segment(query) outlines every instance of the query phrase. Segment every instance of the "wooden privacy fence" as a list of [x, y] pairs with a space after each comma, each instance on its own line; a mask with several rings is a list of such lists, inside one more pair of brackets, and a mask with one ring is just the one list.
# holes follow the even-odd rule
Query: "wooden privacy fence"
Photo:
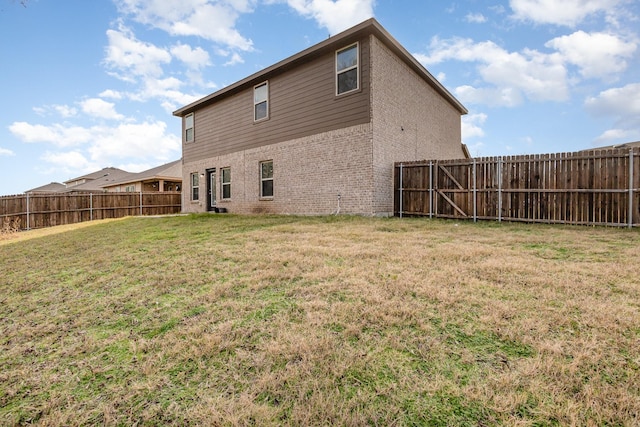
[[480, 158], [457, 160], [436, 160], [395, 164], [395, 188], [394, 209], [396, 215], [419, 215], [433, 217], [478, 220], [497, 220], [588, 225], [602, 225], [631, 227], [640, 225], [640, 148], [567, 153]]
[[119, 218], [127, 216], [172, 214], [181, 212], [181, 192], [131, 192], [129, 193], [101, 193], [91, 194], [85, 193], [55, 194], [28, 194], [0, 197], [0, 219], [3, 224], [13, 224], [15, 228], [24, 230], [110, 218]]

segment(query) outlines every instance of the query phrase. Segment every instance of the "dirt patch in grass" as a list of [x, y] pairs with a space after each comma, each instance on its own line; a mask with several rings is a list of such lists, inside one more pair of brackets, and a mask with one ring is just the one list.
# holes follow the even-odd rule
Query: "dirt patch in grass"
[[637, 425], [640, 411], [640, 268], [635, 260], [640, 250], [638, 230], [441, 221], [347, 217], [306, 218], [263, 216], [250, 217], [195, 215], [169, 218], [133, 218], [0, 246], [0, 424], [76, 425], [80, 424], [133, 425]]

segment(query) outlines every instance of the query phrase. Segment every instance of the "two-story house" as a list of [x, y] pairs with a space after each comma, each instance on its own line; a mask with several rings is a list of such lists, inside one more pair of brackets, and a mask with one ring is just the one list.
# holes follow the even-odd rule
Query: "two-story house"
[[340, 213], [374, 215], [393, 215], [393, 166], [396, 161], [461, 158], [466, 156], [461, 140], [461, 116], [468, 111], [411, 55], [373, 18], [362, 23], [180, 109], [172, 114], [182, 118], [183, 160], [183, 212], [201, 212], [223, 208], [234, 213], [323, 214]]

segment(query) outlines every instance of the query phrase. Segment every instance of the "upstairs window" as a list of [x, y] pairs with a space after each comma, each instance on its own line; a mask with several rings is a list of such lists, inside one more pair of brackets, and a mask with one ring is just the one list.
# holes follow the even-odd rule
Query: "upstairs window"
[[273, 161], [265, 161], [260, 163], [260, 178], [261, 182], [260, 191], [260, 198], [269, 198], [273, 197], [274, 192], [273, 179]]
[[336, 52], [336, 83], [337, 95], [346, 93], [357, 90], [359, 88], [358, 67], [359, 64], [358, 43], [350, 46]]
[[221, 171], [221, 179], [222, 195], [222, 199], [230, 199], [231, 197], [231, 181], [230, 168], [222, 168]]
[[259, 121], [268, 118], [268, 81], [254, 87], [254, 121]]
[[185, 132], [184, 137], [185, 142], [192, 142], [194, 139], [194, 117], [193, 113], [192, 113], [185, 116], [184, 121]]

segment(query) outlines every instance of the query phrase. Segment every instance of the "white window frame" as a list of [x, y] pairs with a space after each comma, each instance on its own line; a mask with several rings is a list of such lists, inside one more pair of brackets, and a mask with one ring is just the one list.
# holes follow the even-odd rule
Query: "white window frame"
[[137, 191], [135, 189], [135, 185], [127, 185], [125, 188], [125, 192], [133, 192]]
[[[255, 86], [254, 85], [253, 96], [253, 112], [254, 122], [258, 122], [269, 119], [269, 82], [265, 81]], [[258, 105], [263, 104], [261, 103], [265, 103], [266, 112], [264, 117], [258, 118], [256, 109]], [[266, 95], [264, 99], [257, 99], [257, 90], [264, 86], [266, 89]]]
[[[221, 199], [223, 200], [227, 200], [231, 199], [231, 172], [230, 167], [220, 168], [221, 191]], [[225, 187], [229, 188], [228, 189], [228, 197], [225, 197]], [[225, 181], [225, 172], [228, 173], [228, 181]]]
[[[194, 113], [189, 113], [191, 114], [187, 114], [184, 118], [185, 127], [184, 134], [184, 141], [188, 143], [189, 142], [193, 142], [195, 138], [194, 137]], [[189, 120], [191, 121], [190, 126], [189, 125]]]
[[[335, 80], [336, 96], [339, 96], [347, 94], [352, 93], [360, 89], [360, 69], [359, 65], [360, 55], [359, 43], [357, 42], [350, 45], [340, 49], [335, 52]], [[347, 91], [339, 92], [339, 76], [344, 73], [348, 72], [355, 69], [356, 71], [356, 87]], [[338, 69], [338, 55], [342, 52], [353, 48], [357, 49], [356, 50], [356, 64], [342, 69]]]
[[[273, 167], [273, 160], [268, 160], [259, 162], [260, 186], [260, 199], [273, 199], [275, 190], [273, 183], [274, 183], [273, 172], [274, 168]], [[268, 164], [266, 163], [271, 163], [271, 176], [265, 178], [263, 175], [263, 165]], [[271, 195], [264, 195], [264, 183], [267, 181], [271, 181]]]
[[191, 187], [190, 195], [191, 201], [199, 201], [199, 174], [196, 172], [194, 172], [190, 174], [190, 189]]

